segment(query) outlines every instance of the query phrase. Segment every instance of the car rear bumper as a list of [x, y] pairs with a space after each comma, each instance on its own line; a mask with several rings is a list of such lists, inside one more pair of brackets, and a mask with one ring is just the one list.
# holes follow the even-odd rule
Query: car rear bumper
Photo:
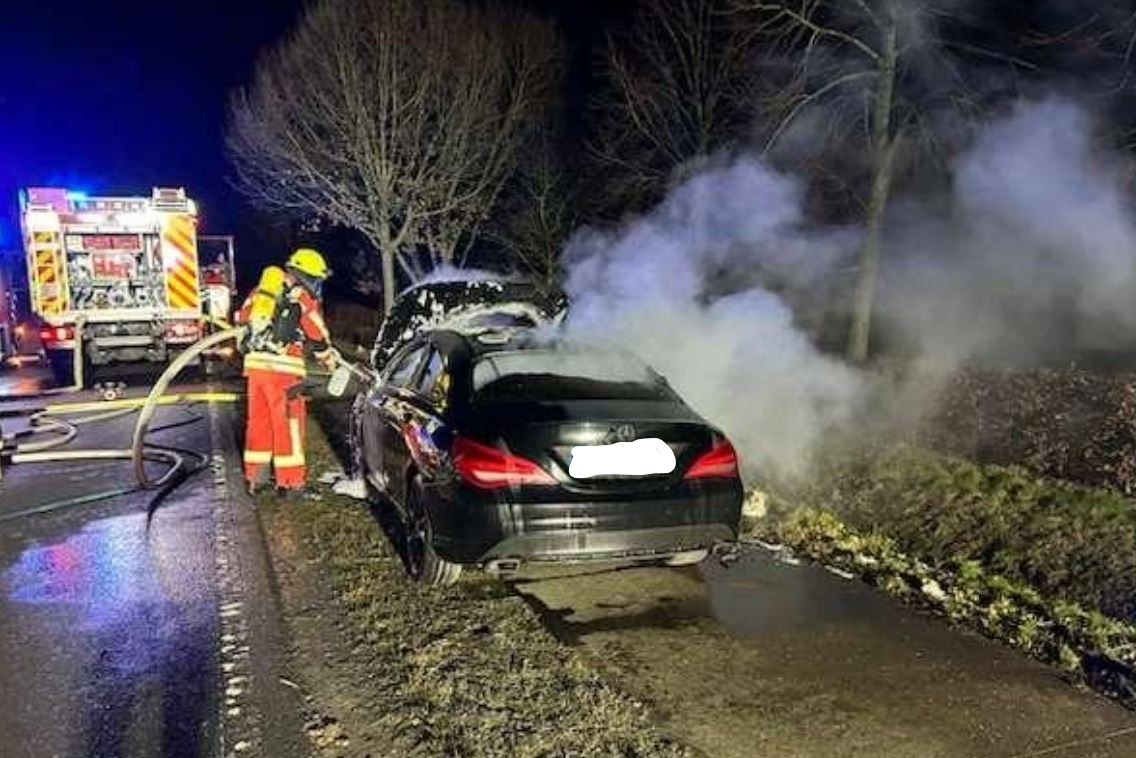
[[575, 562], [579, 561], [640, 560], [669, 556], [683, 551], [707, 548], [717, 543], [736, 539], [736, 531], [723, 524], [665, 527], [611, 531], [587, 531], [515, 535], [502, 540], [481, 556], [477, 563], [483, 563], [498, 560]]
[[579, 561], [664, 557], [736, 539], [741, 510], [742, 492], [739, 482], [716, 482], [677, 496], [610, 502], [543, 502], [509, 503], [463, 498], [442, 501], [427, 498], [434, 530], [434, 544], [440, 558], [463, 564], [482, 564], [497, 560], [574, 562]]

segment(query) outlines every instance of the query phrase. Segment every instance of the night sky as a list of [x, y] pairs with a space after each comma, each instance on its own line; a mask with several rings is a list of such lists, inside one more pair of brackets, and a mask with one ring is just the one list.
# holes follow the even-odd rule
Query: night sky
[[[22, 186], [63, 186], [92, 193], [147, 194], [152, 186], [185, 186], [202, 208], [205, 233], [238, 235], [238, 262], [253, 263], [280, 252], [259, 249], [248, 219], [248, 208], [225, 180], [230, 170], [223, 151], [227, 100], [232, 89], [249, 82], [257, 55], [287, 32], [296, 21], [304, 0], [197, 0], [171, 3], [142, 0], [43, 0], [18, 4], [6, 2], [0, 17], [0, 247], [18, 247], [17, 192]], [[632, 4], [625, 0], [509, 0], [555, 16], [569, 39], [572, 56], [567, 106], [571, 112], [584, 113], [594, 45], [601, 40], [603, 21]]]
[[289, 29], [302, 3], [297, 0], [197, 0], [182, 2], [43, 0], [7, 5], [0, 15], [0, 154], [0, 246], [19, 245], [15, 222], [18, 188], [30, 185], [61, 185], [96, 193], [148, 194], [153, 185], [185, 186], [202, 206], [208, 233], [231, 232], [242, 211], [239, 201], [226, 183], [227, 166], [222, 145], [228, 92], [249, 79], [258, 51]]

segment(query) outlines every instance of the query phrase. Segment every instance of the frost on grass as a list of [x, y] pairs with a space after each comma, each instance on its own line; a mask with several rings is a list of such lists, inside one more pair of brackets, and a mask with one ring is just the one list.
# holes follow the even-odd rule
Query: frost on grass
[[[369, 509], [348, 501], [331, 498], [280, 512], [304, 538], [305, 550], [328, 576], [348, 616], [356, 656], [374, 676], [362, 683], [383, 732], [379, 754], [395, 756], [551, 756], [687, 756], [688, 752], [659, 733], [642, 704], [609, 685], [582, 655], [559, 644], [541, 625], [521, 599], [499, 582], [474, 575], [450, 588], [421, 588], [406, 581], [399, 559]], [[315, 429], [310, 447], [315, 466], [330, 465], [330, 450]]]

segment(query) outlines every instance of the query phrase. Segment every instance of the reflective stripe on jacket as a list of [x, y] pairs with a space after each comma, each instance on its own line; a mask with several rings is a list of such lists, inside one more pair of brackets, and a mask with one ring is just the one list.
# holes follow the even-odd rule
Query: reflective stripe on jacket
[[298, 356], [286, 354], [281, 354], [259, 351], [255, 351], [244, 355], [244, 370], [263, 370], [291, 374], [302, 378], [307, 376], [305, 361], [302, 356]]

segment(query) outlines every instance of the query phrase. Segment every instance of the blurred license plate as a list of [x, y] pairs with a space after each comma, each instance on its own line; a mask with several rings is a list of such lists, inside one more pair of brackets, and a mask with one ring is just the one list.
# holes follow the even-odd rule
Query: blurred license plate
[[662, 439], [648, 438], [635, 441], [599, 446], [576, 446], [572, 450], [569, 472], [573, 478], [582, 479], [600, 476], [646, 476], [670, 473], [675, 469], [676, 461], [673, 451]]

